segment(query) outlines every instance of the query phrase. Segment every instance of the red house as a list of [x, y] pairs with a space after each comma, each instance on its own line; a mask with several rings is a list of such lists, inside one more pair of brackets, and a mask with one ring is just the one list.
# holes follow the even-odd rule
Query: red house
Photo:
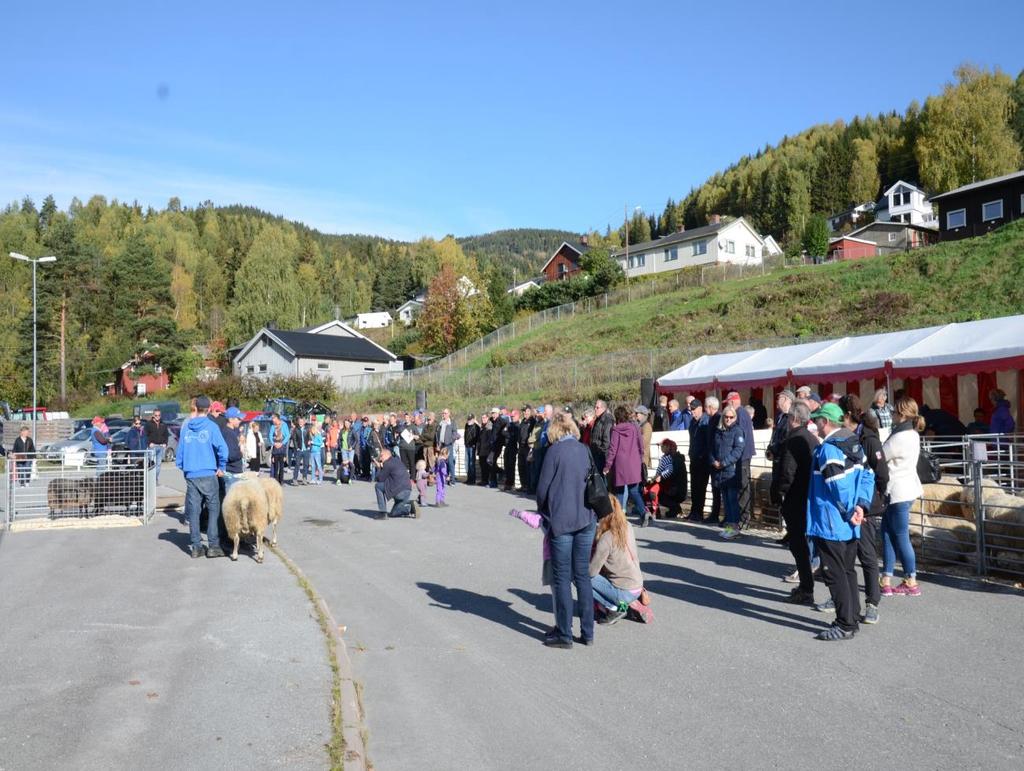
[[827, 255], [830, 260], [855, 259], [878, 255], [878, 246], [875, 242], [853, 237], [847, 235], [835, 238], [830, 241]]
[[578, 274], [581, 270], [579, 259], [587, 250], [587, 244], [573, 245], [563, 241], [560, 246], [551, 256], [542, 269], [546, 281], [550, 282], [564, 280]]
[[119, 369], [115, 371], [115, 381], [107, 385], [107, 392], [109, 396], [152, 394], [167, 389], [170, 383], [169, 375], [157, 362], [156, 356], [147, 350], [121, 365]]

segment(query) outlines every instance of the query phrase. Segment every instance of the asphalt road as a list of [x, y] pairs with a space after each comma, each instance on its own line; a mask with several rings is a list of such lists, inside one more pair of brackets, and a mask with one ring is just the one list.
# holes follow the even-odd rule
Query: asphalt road
[[191, 560], [184, 551], [188, 530], [174, 518], [159, 513], [147, 527], [7, 533], [0, 544], [0, 614], [3, 644], [0, 659], [0, 769], [131, 769], [326, 768], [331, 674], [324, 639], [306, 597], [286, 568], [272, 553], [261, 566], [250, 559]]
[[812, 636], [830, 620], [812, 609], [789, 606], [780, 576], [789, 571], [788, 553], [765, 538], [748, 536], [728, 544], [707, 526], [671, 523], [637, 531], [643, 570], [654, 599], [655, 624], [625, 622], [597, 629], [596, 646], [565, 651], [543, 648], [539, 637], [551, 625], [550, 594], [540, 583], [541, 536], [505, 513], [526, 500], [494, 491], [457, 485], [449, 494], [449, 509], [426, 508], [422, 519], [377, 521], [372, 486], [358, 482], [350, 487], [288, 487], [281, 544], [312, 580], [345, 631], [356, 678], [363, 682], [370, 758], [381, 771], [465, 768], [815, 768], [836, 764], [878, 768], [951, 768], [1020, 769], [1024, 763], [1024, 671], [1019, 648], [1024, 635], [1024, 598], [1022, 592], [922, 575], [923, 597], [882, 599], [881, 622], [848, 642], [821, 643]]

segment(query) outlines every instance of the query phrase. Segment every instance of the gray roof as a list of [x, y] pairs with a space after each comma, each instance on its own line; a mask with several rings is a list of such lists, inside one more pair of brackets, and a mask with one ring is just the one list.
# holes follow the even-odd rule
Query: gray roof
[[396, 358], [363, 337], [313, 334], [305, 332], [275, 330], [269, 330], [271, 334], [295, 352], [300, 357], [356, 361], [389, 362]]
[[1024, 178], [1024, 170], [965, 185], [955, 189], [932, 197], [930, 200], [933, 201], [957, 194], [990, 186], [995, 185], [1018, 178]]
[[[738, 219], [731, 219], [726, 221], [724, 220], [717, 224], [713, 224], [693, 229], [675, 233], [653, 240], [636, 244], [629, 245], [630, 251], [642, 251], [652, 248], [681, 243], [691, 240], [714, 235], [726, 227], [738, 221]], [[613, 251], [612, 257], [625, 256], [625, 248]]]

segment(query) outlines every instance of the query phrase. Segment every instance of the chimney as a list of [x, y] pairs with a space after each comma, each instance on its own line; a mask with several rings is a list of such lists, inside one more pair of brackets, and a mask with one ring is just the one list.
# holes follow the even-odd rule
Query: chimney
[[721, 216], [716, 213], [710, 215], [709, 220], [709, 224], [714, 225], [719, 225], [721, 222]]
[[685, 224], [681, 222], [680, 222], [678, 226], [677, 233], [681, 233], [685, 232]]
[[589, 235], [585, 234], [581, 236], [579, 240], [580, 244], [584, 246], [588, 246], [588, 236]]

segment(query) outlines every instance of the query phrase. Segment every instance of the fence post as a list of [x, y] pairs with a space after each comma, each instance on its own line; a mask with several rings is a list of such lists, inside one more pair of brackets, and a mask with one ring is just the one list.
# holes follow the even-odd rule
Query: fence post
[[985, 552], [985, 530], [984, 526], [985, 516], [985, 508], [982, 496], [983, 492], [982, 481], [982, 461], [976, 460], [972, 462], [973, 474], [973, 479], [975, 511], [977, 561], [977, 572], [979, 576], [984, 576], [987, 571]]
[[505, 367], [498, 367], [499, 375], [499, 394], [504, 396], [503, 373]]

